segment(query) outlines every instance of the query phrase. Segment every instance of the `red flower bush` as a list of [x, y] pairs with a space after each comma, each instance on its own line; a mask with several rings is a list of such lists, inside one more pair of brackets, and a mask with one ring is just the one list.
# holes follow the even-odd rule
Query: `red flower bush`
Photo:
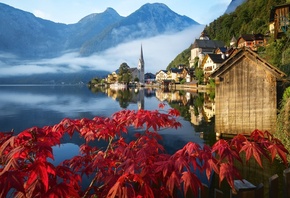
[[[136, 111], [124, 110], [116, 113], [110, 118], [104, 118], [96, 117], [92, 119], [64, 119], [58, 124], [41, 128], [34, 127], [23, 131], [14, 137], [13, 132], [5, 133], [0, 133], [0, 197], [12, 196], [17, 197], [136, 197], [176, 197], [181, 193], [185, 195], [190, 192], [197, 195], [202, 185], [195, 172], [205, 172], [208, 180], [213, 172], [219, 175], [220, 182], [225, 179], [232, 188], [234, 179], [242, 179], [234, 164], [235, 160], [243, 163], [240, 153], [245, 153], [247, 162], [252, 156], [262, 168], [261, 158], [265, 157], [272, 161], [278, 154], [283, 161], [287, 165], [286, 155], [287, 151], [279, 140], [275, 139], [270, 133], [254, 130], [249, 138], [239, 134], [230, 140], [219, 140], [211, 147], [189, 142], [181, 149], [172, 155], [167, 154], [164, 148], [159, 142], [161, 138], [157, 131], [162, 128], [178, 128], [182, 126], [176, 119], [179, 115], [178, 111], [172, 109], [165, 113], [143, 110]], [[61, 138], [67, 133], [71, 136], [76, 132], [87, 142], [80, 146], [80, 154], [55, 166], [50, 161], [54, 159], [52, 146], [61, 145]], [[130, 126], [145, 132], [135, 134], [135, 139], [128, 142], [123, 136]], [[106, 148], [99, 148], [88, 143], [104, 139], [107, 143]], [[86, 175], [91, 178], [91, 182], [83, 191], [82, 184], [82, 178]]]

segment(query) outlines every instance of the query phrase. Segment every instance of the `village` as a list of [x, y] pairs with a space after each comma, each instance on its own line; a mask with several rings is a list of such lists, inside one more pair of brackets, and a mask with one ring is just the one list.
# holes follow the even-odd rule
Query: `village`
[[[145, 62], [144, 64], [142, 45], [139, 61], [137, 67], [131, 69], [128, 65], [127, 71], [130, 77], [126, 82], [120, 81], [120, 77], [117, 70], [106, 77], [104, 82], [112, 88], [123, 88], [127, 86], [153, 86], [180, 89], [201, 89], [208, 88], [210, 81], [214, 81], [215, 76], [211, 76], [223, 67], [227, 67], [228, 63], [237, 58], [240, 53], [246, 53], [254, 56], [258, 56], [257, 52], [266, 46], [270, 38], [279, 39], [286, 34], [287, 27], [284, 27], [289, 24], [284, 23], [284, 19], [289, 13], [289, 4], [285, 4], [280, 6], [276, 6], [274, 10], [271, 13], [269, 24], [269, 31], [265, 34], [251, 32], [253, 33], [243, 34], [238, 37], [233, 36], [228, 47], [223, 41], [211, 40], [205, 31], [202, 32], [199, 38], [195, 40], [191, 47], [191, 53], [187, 65], [183, 64], [176, 65], [175, 67], [170, 69], [157, 71], [155, 74], [151, 73], [144, 73]], [[196, 72], [197, 67], [203, 73], [197, 76]], [[276, 71], [274, 66], [268, 65], [272, 70]], [[261, 64], [265, 64], [265, 60], [261, 60]], [[282, 77], [283, 74], [277, 74]]]
[[[213, 27], [206, 26], [196, 37], [187, 49], [180, 54], [163, 70], [163, 66], [155, 69], [156, 73], [145, 73], [146, 69], [155, 67], [145, 63], [143, 49], [146, 45], [137, 46], [137, 52], [134, 56], [136, 67], [130, 67], [125, 61], [110, 71], [90, 70], [92, 79], [86, 88], [83, 84], [39, 85], [8, 85], [0, 86], [1, 113], [0, 154], [0, 197], [120, 197], [225, 198], [259, 198], [290, 197], [290, 71], [290, 0], [276, 0], [277, 5], [271, 0], [247, 0], [234, 15], [225, 14], [212, 23]], [[251, 26], [245, 18], [258, 22]], [[121, 60], [111, 56], [111, 61]], [[245, 22], [231, 25], [234, 21]], [[101, 79], [94, 77], [96, 72]], [[200, 9], [203, 13], [208, 14], [204, 9]], [[168, 42], [174, 48], [173, 42]]]
[[265, 48], [269, 42], [270, 38], [279, 39], [287, 35], [288, 24], [283, 21], [289, 14], [290, 3], [274, 7], [269, 17], [269, 28], [267, 34], [258, 33], [242, 34], [237, 38], [233, 35], [228, 47], [223, 41], [215, 40], [211, 40], [205, 31], [201, 32], [200, 37], [191, 45], [190, 54], [187, 65], [181, 64], [167, 70], [159, 70], [156, 74], [148, 73], [144, 73], [145, 62], [144, 61], [142, 45], [138, 65], [136, 68], [130, 68], [126, 63], [122, 63], [119, 69], [108, 75], [102, 84], [114, 89], [123, 89], [128, 87], [156, 87], [169, 90], [187, 90], [193, 92], [197, 92], [211, 90], [215, 93], [215, 103], [211, 105], [211, 115], [215, 115], [215, 131], [217, 137], [242, 133], [251, 133], [253, 129], [257, 128], [269, 131], [274, 133], [276, 126], [277, 108], [282, 91], [281, 84], [287, 75], [276, 67], [272, 65], [260, 56], [258, 52]]

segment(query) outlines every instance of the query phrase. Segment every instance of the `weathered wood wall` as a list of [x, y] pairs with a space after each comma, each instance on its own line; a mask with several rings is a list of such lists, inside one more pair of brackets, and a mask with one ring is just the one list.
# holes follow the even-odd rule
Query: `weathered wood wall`
[[256, 129], [273, 132], [275, 131], [276, 124], [277, 92], [276, 94], [277, 84], [276, 79], [269, 70], [265, 69], [262, 63], [253, 56], [245, 56], [245, 55], [227, 64], [231, 64], [231, 65], [226, 72], [219, 76], [221, 80], [216, 86], [216, 96], [215, 100], [216, 104], [215, 127], [216, 134], [228, 134], [249, 133]]

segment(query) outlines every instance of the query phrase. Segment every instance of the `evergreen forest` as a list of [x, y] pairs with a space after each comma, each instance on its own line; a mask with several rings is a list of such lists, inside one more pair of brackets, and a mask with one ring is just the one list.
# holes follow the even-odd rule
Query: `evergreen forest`
[[[207, 34], [211, 40], [220, 40], [225, 42], [228, 47], [232, 37], [235, 37], [237, 39], [243, 34], [256, 34], [260, 33], [264, 35], [267, 39], [267, 45], [264, 47], [258, 50], [259, 55], [273, 65], [277, 67], [288, 75], [290, 74], [290, 33], [289, 29], [283, 38], [274, 40], [269, 33], [269, 24], [271, 8], [275, 6], [287, 3], [289, 3], [285, 0], [247, 0], [241, 5], [233, 12], [229, 14], [225, 14], [221, 16], [206, 26], [204, 30]], [[190, 56], [190, 52], [191, 46], [190, 46], [182, 52], [167, 66], [167, 70], [176, 67], [180, 64], [184, 64], [188, 65], [188, 59]]]

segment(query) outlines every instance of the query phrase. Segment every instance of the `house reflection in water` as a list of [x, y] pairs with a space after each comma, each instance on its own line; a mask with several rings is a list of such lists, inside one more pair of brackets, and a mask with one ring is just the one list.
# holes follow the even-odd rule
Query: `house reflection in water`
[[[202, 122], [210, 122], [212, 117], [215, 115], [215, 103], [213, 99], [211, 99], [207, 93], [203, 93], [191, 92], [188, 90], [184, 91], [178, 90], [165, 91], [161, 89], [157, 90], [156, 91], [156, 98], [163, 102], [165, 101], [169, 103], [172, 107], [176, 108], [181, 111], [183, 112], [180, 113], [187, 113], [189, 116], [186, 118], [186, 115], [181, 115], [184, 117], [190, 121], [193, 125], [197, 126], [202, 124]], [[182, 110], [182, 109], [186, 111], [182, 111]]]
[[[200, 93], [198, 94], [202, 94], [202, 105], [197, 105], [199, 104], [195, 102], [190, 105], [189, 109], [191, 116], [191, 120], [190, 120], [192, 124], [197, 126], [201, 124], [202, 124], [203, 120], [205, 122], [211, 122], [211, 118], [214, 117], [215, 113], [215, 103], [213, 99], [211, 99], [207, 93]], [[199, 99], [197, 98], [195, 98], [195, 101]]]
[[257, 129], [264, 131], [275, 132], [276, 127], [277, 107], [277, 94], [278, 82], [286, 75], [274, 67], [261, 58], [253, 51], [246, 49], [241, 49], [233, 55], [214, 71], [211, 77], [215, 78], [216, 83], [215, 94], [215, 102], [216, 106], [215, 119], [215, 131], [217, 135], [233, 135], [241, 133], [248, 134]]

